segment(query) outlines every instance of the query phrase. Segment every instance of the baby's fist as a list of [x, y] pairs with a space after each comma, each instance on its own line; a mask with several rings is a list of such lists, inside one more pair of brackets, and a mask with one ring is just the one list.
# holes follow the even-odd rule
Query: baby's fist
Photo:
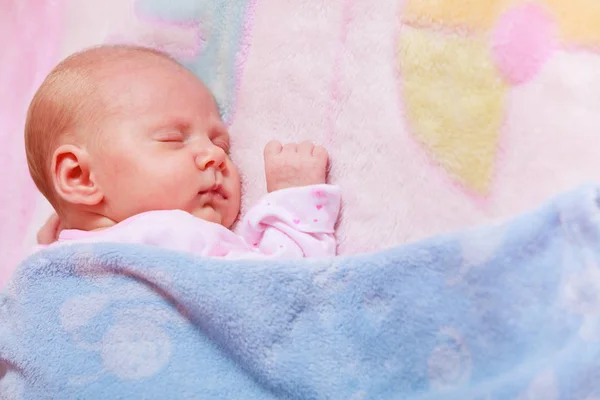
[[269, 193], [281, 189], [327, 183], [326, 182], [328, 155], [327, 151], [321, 146], [316, 146], [310, 142], [306, 141], [299, 144], [289, 144], [283, 145], [278, 141], [271, 141], [265, 146], [264, 153], [265, 166], [267, 189]]

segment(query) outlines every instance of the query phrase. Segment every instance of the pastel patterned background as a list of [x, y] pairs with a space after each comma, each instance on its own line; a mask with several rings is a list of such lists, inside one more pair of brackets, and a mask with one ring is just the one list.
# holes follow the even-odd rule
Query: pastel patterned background
[[31, 0], [4, 0], [0, 2], [0, 134], [4, 189], [0, 195], [0, 250], [4, 257], [0, 279], [2, 284], [34, 238], [34, 234], [50, 210], [28, 178], [22, 145], [22, 125], [28, 100], [45, 74], [59, 59], [83, 47], [104, 42], [135, 42], [156, 46], [174, 54], [206, 81], [215, 94], [234, 137], [234, 158], [242, 170], [245, 184], [244, 208], [258, 199], [265, 189], [262, 167], [262, 148], [269, 139], [294, 140], [310, 139], [328, 146], [331, 154], [331, 180], [343, 187], [344, 213], [338, 229], [341, 253], [368, 251], [487, 221], [506, 218], [534, 206], [555, 193], [600, 176], [600, 4], [595, 0], [487, 0], [380, 0], [373, 2], [354, 0], [257, 0], [253, 1], [149, 0], [56, 0], [37, 3]]

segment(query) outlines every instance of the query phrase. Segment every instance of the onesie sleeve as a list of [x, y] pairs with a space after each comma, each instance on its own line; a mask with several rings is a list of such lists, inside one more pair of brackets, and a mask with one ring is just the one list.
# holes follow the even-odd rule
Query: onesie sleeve
[[336, 242], [334, 234], [334, 228], [340, 212], [340, 190], [338, 186], [322, 184], [302, 187], [297, 187], [279, 190], [268, 194], [254, 207], [249, 211], [241, 222], [238, 232], [245, 240], [259, 252], [266, 255], [285, 257], [322, 257], [336, 255]]

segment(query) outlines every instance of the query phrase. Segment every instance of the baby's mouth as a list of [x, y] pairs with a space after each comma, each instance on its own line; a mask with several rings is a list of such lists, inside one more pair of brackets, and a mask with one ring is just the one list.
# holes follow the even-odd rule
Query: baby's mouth
[[216, 196], [220, 197], [225, 200], [227, 200], [228, 196], [227, 196], [226, 192], [221, 185], [214, 185], [210, 188], [199, 192], [199, 195], [203, 195]]

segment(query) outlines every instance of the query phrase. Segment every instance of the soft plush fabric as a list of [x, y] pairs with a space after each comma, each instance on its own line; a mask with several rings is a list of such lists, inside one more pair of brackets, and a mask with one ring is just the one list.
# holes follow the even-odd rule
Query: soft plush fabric
[[310, 139], [326, 146], [331, 152], [331, 181], [343, 188], [344, 214], [338, 228], [339, 252], [346, 254], [379, 249], [478, 223], [511, 216], [581, 182], [600, 179], [600, 51], [600, 6], [597, 0], [488, 0], [341, 0], [117, 0], [89, 1], [56, 0], [51, 2], [9, 0], [2, 5], [0, 32], [2, 63], [0, 67], [0, 106], [2, 162], [5, 192], [0, 196], [0, 252], [6, 255], [0, 279], [4, 283], [49, 211], [48, 204], [36, 197], [24, 165], [21, 127], [29, 96], [53, 62], [85, 46], [108, 42], [132, 42], [154, 46], [172, 53], [208, 83], [215, 94], [234, 137], [233, 157], [244, 172], [246, 209], [265, 193], [262, 148], [268, 140], [296, 141]]
[[129, 244], [102, 244], [63, 246], [39, 252], [20, 265], [0, 302], [0, 397], [8, 399], [134, 399], [463, 399], [592, 399], [600, 396], [600, 299], [600, 188], [589, 186], [564, 195], [534, 211], [505, 224], [475, 228], [372, 254], [315, 260], [239, 261], [198, 258], [188, 254]]

